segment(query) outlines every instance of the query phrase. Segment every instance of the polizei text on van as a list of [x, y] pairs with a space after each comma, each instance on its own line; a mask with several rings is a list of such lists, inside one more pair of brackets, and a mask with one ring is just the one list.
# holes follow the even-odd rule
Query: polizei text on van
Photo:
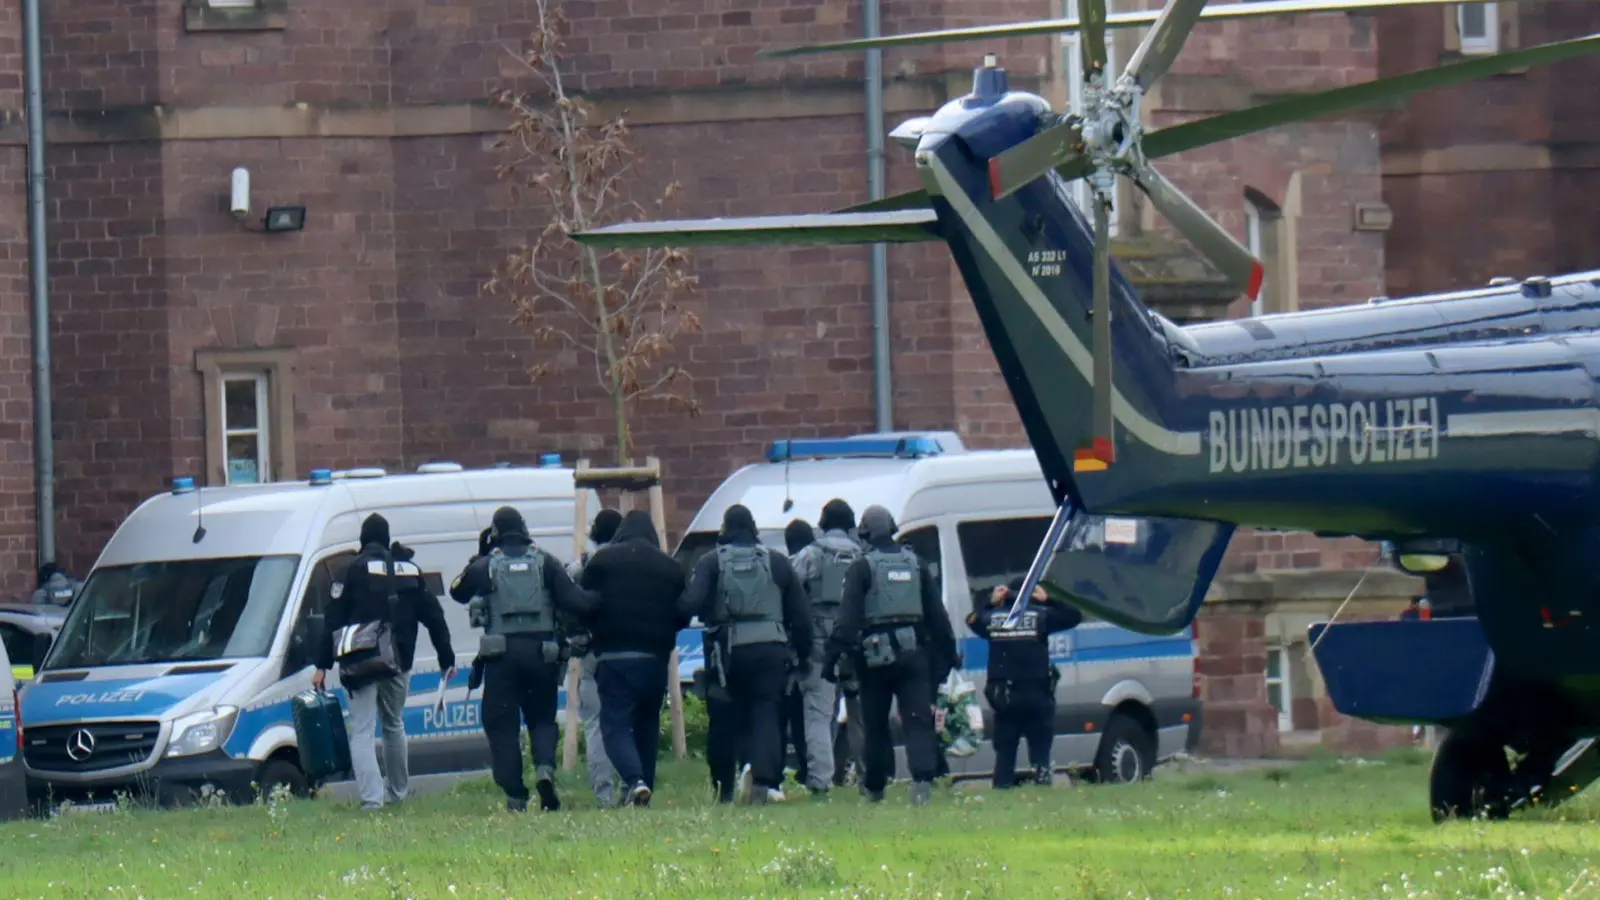
[[1210, 473], [1292, 469], [1345, 464], [1364, 465], [1432, 459], [1438, 455], [1440, 425], [1437, 398], [1427, 396], [1380, 401], [1278, 405], [1250, 409], [1214, 410], [1209, 413]]

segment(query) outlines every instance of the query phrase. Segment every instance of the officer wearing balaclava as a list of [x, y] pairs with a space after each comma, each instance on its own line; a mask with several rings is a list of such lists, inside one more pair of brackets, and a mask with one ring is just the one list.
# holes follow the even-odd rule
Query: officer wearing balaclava
[[782, 700], [792, 672], [805, 665], [812, 651], [812, 625], [807, 598], [784, 553], [761, 546], [753, 516], [745, 506], [736, 504], [725, 512], [717, 548], [698, 560], [679, 609], [686, 616], [698, 616], [705, 625], [708, 692], [717, 702], [709, 704], [708, 764], [721, 803], [734, 800], [734, 766], [742, 739], [749, 756], [751, 783], [739, 787], [741, 801], [765, 804], [769, 790], [779, 789], [783, 775]]
[[861, 683], [861, 709], [865, 734], [865, 770], [861, 789], [871, 802], [881, 802], [894, 756], [889, 723], [891, 704], [897, 699], [912, 778], [911, 802], [920, 806], [931, 800], [933, 779], [937, 777], [939, 750], [933, 721], [935, 685], [943, 681], [956, 662], [956, 647], [952, 628], [931, 569], [911, 549], [894, 542], [895, 524], [888, 510], [874, 504], [863, 511], [858, 532], [869, 549], [848, 569], [838, 617], [826, 645], [825, 672], [835, 680], [840, 659], [850, 656]]
[[599, 599], [575, 585], [560, 562], [534, 545], [521, 513], [503, 506], [492, 515], [492, 551], [471, 561], [450, 587], [451, 598], [470, 607], [474, 624], [483, 627], [477, 656], [485, 661], [482, 708], [485, 732], [489, 742], [494, 781], [507, 795], [507, 808], [517, 813], [526, 809], [530, 797], [522, 775], [519, 724], [525, 720], [536, 771], [536, 786], [542, 811], [559, 810], [554, 773], [559, 730], [556, 720], [558, 693], [568, 656], [557, 625], [558, 612], [581, 617], [596, 608]]

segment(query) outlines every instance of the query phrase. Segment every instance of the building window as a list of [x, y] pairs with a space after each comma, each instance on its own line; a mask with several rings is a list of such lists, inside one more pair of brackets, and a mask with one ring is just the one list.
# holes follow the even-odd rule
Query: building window
[[[1258, 260], [1262, 260], [1261, 213], [1257, 206], [1247, 200], [1245, 205], [1247, 232], [1247, 246], [1249, 250]], [[1250, 313], [1251, 317], [1260, 316], [1263, 312], [1263, 300], [1266, 290], [1266, 281], [1264, 277], [1261, 291], [1252, 302]]]
[[230, 351], [206, 350], [196, 353], [196, 368], [202, 378], [205, 444], [205, 484], [213, 485], [264, 483], [300, 477], [295, 468], [293, 430], [293, 351], [284, 349]]
[[1268, 701], [1278, 711], [1278, 728], [1282, 731], [1293, 731], [1292, 710], [1293, 698], [1287, 649], [1282, 646], [1269, 646], [1267, 653], [1266, 682]]
[[224, 375], [222, 417], [226, 484], [255, 484], [271, 478], [268, 413], [270, 408], [269, 377], [266, 371], [248, 374]]
[[1493, 2], [1459, 4], [1456, 9], [1457, 25], [1460, 37], [1460, 51], [1464, 54], [1492, 54], [1500, 51], [1498, 4]]
[[[1070, 112], [1083, 109], [1084, 85], [1081, 39], [1076, 32], [1061, 35], [1063, 67], [1068, 77], [1068, 98]], [[1072, 196], [1086, 216], [1093, 216], [1093, 191], [1086, 180], [1079, 179], [1069, 185]], [[1104, 71], [1107, 82], [1113, 82], [1120, 72], [1117, 62], [1115, 32], [1108, 30], [1106, 34], [1106, 65]], [[1079, 0], [1060, 0], [1061, 15], [1066, 18], [1077, 19], [1080, 14]], [[1110, 233], [1113, 237], [1118, 234], [1116, 197], [1117, 191], [1113, 189], [1110, 219]], [[1116, 12], [1116, 0], [1106, 0], [1107, 14]]]
[[977, 609], [986, 608], [993, 588], [998, 585], [1007, 585], [1014, 579], [1025, 575], [1049, 530], [1050, 517], [1039, 517], [962, 522], [957, 525], [957, 537], [972, 599]]
[[254, 8], [257, 4], [257, 0], [206, 0], [206, 5], [212, 8], [227, 9]]

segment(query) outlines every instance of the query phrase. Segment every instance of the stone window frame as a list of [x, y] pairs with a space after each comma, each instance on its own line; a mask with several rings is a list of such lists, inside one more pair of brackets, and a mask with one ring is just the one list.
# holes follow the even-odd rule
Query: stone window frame
[[270, 471], [261, 474], [261, 483], [295, 479], [296, 475], [294, 420], [294, 385], [295, 351], [291, 348], [266, 348], [262, 349], [208, 349], [196, 351], [195, 367], [202, 380], [202, 416], [205, 446], [203, 484], [207, 487], [227, 484], [222, 412], [223, 382], [226, 377], [266, 375], [267, 381], [267, 457]]
[[[1495, 23], [1493, 44], [1463, 47], [1460, 26], [1462, 4], [1448, 4], [1443, 9], [1443, 59], [1448, 60], [1480, 55], [1488, 55], [1520, 48], [1520, 2], [1489, 2], [1483, 4]], [[1524, 67], [1505, 71], [1498, 74], [1515, 75], [1526, 73], [1529, 69]]]
[[288, 0], [222, 0], [221, 5], [214, 5], [215, 0], [184, 0], [184, 27], [187, 32], [253, 32], [286, 30], [287, 25]]
[[1261, 292], [1251, 311], [1251, 316], [1297, 311], [1299, 307], [1297, 252], [1297, 238], [1299, 172], [1291, 175], [1284, 202], [1280, 204], [1258, 188], [1247, 185], [1243, 191], [1247, 228], [1247, 247], [1262, 263], [1265, 270]]

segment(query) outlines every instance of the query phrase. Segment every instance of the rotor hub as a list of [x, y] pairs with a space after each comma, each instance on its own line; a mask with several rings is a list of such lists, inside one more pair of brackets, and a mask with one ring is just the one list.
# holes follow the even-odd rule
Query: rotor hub
[[1141, 144], [1143, 132], [1141, 121], [1143, 89], [1131, 79], [1123, 78], [1114, 86], [1104, 86], [1100, 75], [1095, 75], [1086, 87], [1081, 132], [1084, 153], [1096, 170], [1088, 179], [1098, 189], [1110, 190], [1110, 178], [1116, 174], [1132, 175], [1142, 169], [1145, 163]]

